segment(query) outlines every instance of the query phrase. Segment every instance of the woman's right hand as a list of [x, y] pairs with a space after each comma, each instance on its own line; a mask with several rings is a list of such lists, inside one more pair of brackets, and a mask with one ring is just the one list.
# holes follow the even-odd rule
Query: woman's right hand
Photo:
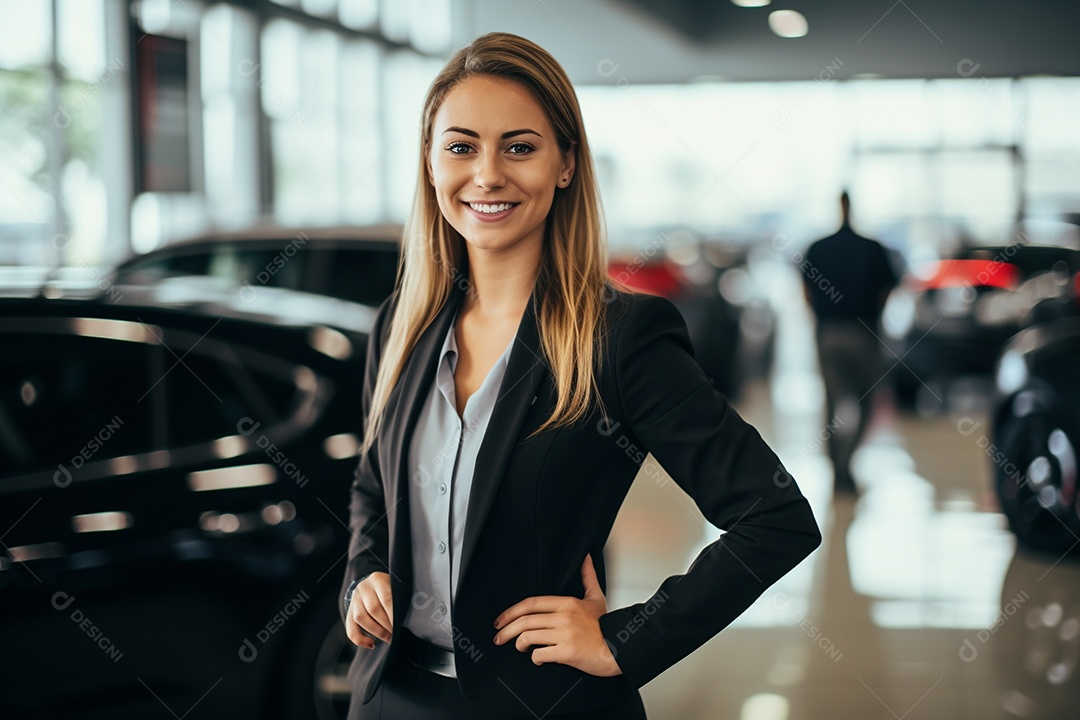
[[393, 611], [390, 578], [389, 574], [384, 572], [373, 572], [355, 587], [350, 603], [346, 626], [346, 633], [351, 642], [360, 647], [374, 650], [375, 642], [365, 632], [386, 642], [390, 642], [393, 626]]

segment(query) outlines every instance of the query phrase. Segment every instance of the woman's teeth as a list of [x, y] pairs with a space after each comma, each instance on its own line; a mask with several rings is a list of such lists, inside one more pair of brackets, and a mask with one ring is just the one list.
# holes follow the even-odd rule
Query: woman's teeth
[[478, 212], [489, 214], [498, 213], [509, 209], [515, 205], [514, 203], [488, 204], [468, 203], [471, 208]]

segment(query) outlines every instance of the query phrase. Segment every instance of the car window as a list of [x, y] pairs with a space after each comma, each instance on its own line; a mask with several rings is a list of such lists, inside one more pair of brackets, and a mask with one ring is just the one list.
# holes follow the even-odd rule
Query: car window
[[316, 418], [310, 403], [317, 390], [314, 372], [291, 361], [213, 336], [123, 320], [79, 318], [11, 321], [43, 324], [32, 330], [0, 328], [0, 477], [66, 468], [73, 475], [89, 463], [185, 446], [206, 444], [206, 454], [214, 453], [211, 442], [257, 428], [264, 434], [285, 422], [311, 424]]
[[207, 273], [212, 276], [226, 279], [238, 285], [248, 283], [254, 286], [277, 287], [291, 289], [301, 288], [306, 262], [306, 250], [288, 241], [282, 241], [281, 247], [255, 247], [224, 244], [214, 248]]
[[201, 275], [205, 274], [208, 266], [208, 258], [205, 253], [186, 253], [172, 256], [167, 259], [168, 272], [170, 276], [178, 276]]
[[321, 256], [327, 261], [309, 278], [307, 291], [376, 307], [392, 293], [397, 270], [398, 254], [395, 250], [371, 248], [349, 248], [337, 247]]
[[123, 284], [146, 285], [170, 277], [197, 275], [205, 275], [209, 264], [209, 258], [205, 252], [193, 252], [183, 254], [160, 256], [134, 261], [124, 267], [117, 275], [116, 284]]
[[146, 343], [81, 335], [4, 332], [0, 354], [0, 475], [41, 470], [63, 465], [73, 473], [88, 462], [145, 452], [154, 449], [149, 391], [156, 379], [151, 374]]
[[170, 350], [163, 350], [160, 360], [169, 370], [163, 381], [168, 417], [168, 442], [171, 447], [201, 443], [239, 434], [256, 422], [265, 430], [291, 417], [304, 396], [296, 382], [297, 367], [283, 361], [270, 361], [272, 366], [264, 370], [254, 367], [248, 353], [218, 342], [202, 340], [189, 353], [185, 344], [166, 338]]

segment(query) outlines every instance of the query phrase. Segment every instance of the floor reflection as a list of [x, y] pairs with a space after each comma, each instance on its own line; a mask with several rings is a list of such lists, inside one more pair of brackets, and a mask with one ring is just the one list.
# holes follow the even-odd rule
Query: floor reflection
[[[798, 568], [772, 587], [734, 624], [642, 689], [651, 719], [736, 718], [746, 720], [1072, 719], [1080, 717], [1080, 560], [1019, 551], [993, 496], [989, 463], [974, 427], [988, 427], [984, 402], [972, 401], [936, 417], [922, 418], [896, 413], [884, 395], [853, 469], [861, 490], [859, 498], [831, 497], [831, 472], [821, 439], [820, 386], [807, 344], [812, 340], [796, 313], [781, 320], [776, 372], [771, 380], [751, 387], [737, 409], [755, 425], [793, 473], [816, 511], [825, 537], [822, 547]], [[685, 571], [699, 550], [718, 535], [677, 485], [653, 467], [636, 481], [612, 533], [609, 607], [646, 600], [667, 576]]]
[[982, 696], [986, 701], [985, 717], [1020, 718], [1074, 718], [1080, 716], [1080, 680], [1077, 675], [1080, 658], [1080, 564], [1032, 555], [1022, 551], [1014, 556], [1006, 574], [1001, 594], [1000, 611], [992, 623], [965, 639], [962, 658], [970, 664], [985, 663], [993, 672]]

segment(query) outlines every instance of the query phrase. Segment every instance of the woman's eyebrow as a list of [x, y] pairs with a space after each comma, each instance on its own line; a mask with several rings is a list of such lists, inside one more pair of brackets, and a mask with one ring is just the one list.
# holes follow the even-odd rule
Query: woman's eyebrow
[[[501, 139], [505, 139], [524, 134], [533, 134], [539, 137], [543, 137], [539, 132], [526, 128], [506, 132], [501, 135]], [[456, 126], [452, 126], [444, 130], [444, 134], [447, 132], [456, 132], [476, 138], [480, 137], [476, 131]]]

